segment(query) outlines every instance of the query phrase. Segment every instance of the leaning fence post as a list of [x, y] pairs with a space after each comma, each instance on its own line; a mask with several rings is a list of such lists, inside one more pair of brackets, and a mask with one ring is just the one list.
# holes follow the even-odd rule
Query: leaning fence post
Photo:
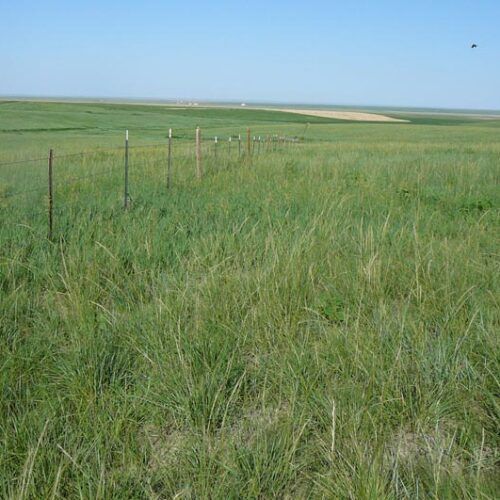
[[200, 127], [197, 127], [196, 130], [196, 158], [197, 178], [201, 180], [203, 174], [202, 170], [201, 155], [201, 134]]
[[51, 240], [53, 237], [53, 176], [53, 149], [49, 149], [48, 168], [48, 238]]
[[124, 209], [127, 209], [129, 205], [129, 137], [128, 130], [126, 130], [125, 141], [125, 157], [124, 188]]
[[171, 188], [171, 179], [172, 157], [172, 128], [169, 129], [168, 140], [168, 154], [167, 175], [167, 188]]
[[240, 158], [241, 156], [241, 134], [239, 134], [238, 139], [238, 154]]

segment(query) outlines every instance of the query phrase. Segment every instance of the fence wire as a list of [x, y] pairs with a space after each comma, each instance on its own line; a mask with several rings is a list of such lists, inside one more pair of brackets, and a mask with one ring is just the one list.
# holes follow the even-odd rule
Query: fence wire
[[[53, 181], [47, 176], [48, 156], [0, 162], [0, 167], [16, 166], [9, 176], [0, 171], [0, 217], [16, 225], [20, 219], [28, 220], [42, 216], [51, 218], [70, 212], [87, 208], [94, 210], [103, 196], [112, 192], [123, 200], [124, 165], [127, 157], [130, 178], [137, 186], [131, 185], [130, 199], [149, 181], [159, 186], [158, 181], [164, 179], [166, 187], [170, 185], [172, 163], [176, 165], [182, 165], [182, 177], [178, 180], [181, 184], [194, 182], [196, 175], [196, 147], [200, 150], [202, 163], [222, 162], [224, 167], [242, 161], [249, 156], [254, 158], [280, 150], [280, 146], [297, 144], [299, 139], [275, 134], [250, 135], [250, 142], [246, 133], [227, 133], [220, 135], [203, 134], [197, 147], [195, 143], [195, 134], [186, 129], [178, 131], [172, 138], [170, 154], [168, 138], [163, 142], [133, 144], [69, 153], [52, 155]], [[89, 191], [95, 197], [90, 200], [68, 201], [66, 197]], [[116, 189], [110, 187], [108, 180], [99, 182], [103, 177], [112, 180], [114, 175], [117, 180]], [[36, 184], [26, 189], [19, 189], [19, 184]], [[215, 168], [213, 164], [209, 168], [203, 167], [205, 175]], [[28, 168], [38, 162], [44, 162], [34, 170]], [[18, 169], [19, 165], [27, 168]], [[48, 188], [52, 181], [52, 189]]]

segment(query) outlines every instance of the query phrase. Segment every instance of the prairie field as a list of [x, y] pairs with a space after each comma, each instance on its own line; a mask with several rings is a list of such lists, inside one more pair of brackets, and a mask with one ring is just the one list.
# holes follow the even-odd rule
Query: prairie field
[[[500, 494], [499, 444], [500, 220], [500, 119], [457, 116], [393, 115], [408, 122], [361, 123], [263, 109], [197, 108], [97, 103], [0, 102], [0, 498], [498, 498]], [[54, 232], [47, 238], [47, 153], [54, 149]], [[130, 133], [130, 207], [123, 210], [124, 130]], [[202, 128], [204, 177], [197, 180], [194, 147], [195, 126]], [[173, 128], [171, 186], [167, 188], [167, 132]], [[252, 131], [251, 155], [246, 152], [246, 128]], [[237, 137], [243, 137], [240, 155]]]

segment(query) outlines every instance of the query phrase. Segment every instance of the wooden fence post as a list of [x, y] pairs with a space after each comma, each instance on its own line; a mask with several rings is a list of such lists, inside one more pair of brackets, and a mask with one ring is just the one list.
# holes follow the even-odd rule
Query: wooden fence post
[[240, 158], [241, 156], [241, 134], [239, 134], [238, 139], [239, 143], [238, 141], [238, 154]]
[[127, 209], [129, 205], [129, 137], [128, 130], [126, 130], [125, 145], [125, 161], [124, 184], [124, 209]]
[[219, 137], [215, 136], [214, 141], [214, 158], [217, 159], [217, 150], [218, 138]]
[[169, 129], [168, 142], [168, 154], [167, 175], [167, 188], [171, 188], [171, 181], [172, 159], [172, 128]]
[[251, 132], [250, 128], [247, 128], [247, 154], [250, 159], [251, 153]]
[[201, 148], [201, 134], [200, 127], [196, 127], [196, 163], [197, 177], [200, 181], [203, 175], [202, 167]]
[[53, 195], [53, 149], [49, 149], [48, 168], [48, 237], [51, 241], [53, 237], [53, 204], [54, 200]]

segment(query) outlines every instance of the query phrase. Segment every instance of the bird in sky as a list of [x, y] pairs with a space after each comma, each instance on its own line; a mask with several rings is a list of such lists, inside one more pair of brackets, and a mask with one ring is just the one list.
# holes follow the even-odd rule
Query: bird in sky
[[471, 45], [471, 49], [473, 49], [477, 48], [477, 44], [474, 43]]

